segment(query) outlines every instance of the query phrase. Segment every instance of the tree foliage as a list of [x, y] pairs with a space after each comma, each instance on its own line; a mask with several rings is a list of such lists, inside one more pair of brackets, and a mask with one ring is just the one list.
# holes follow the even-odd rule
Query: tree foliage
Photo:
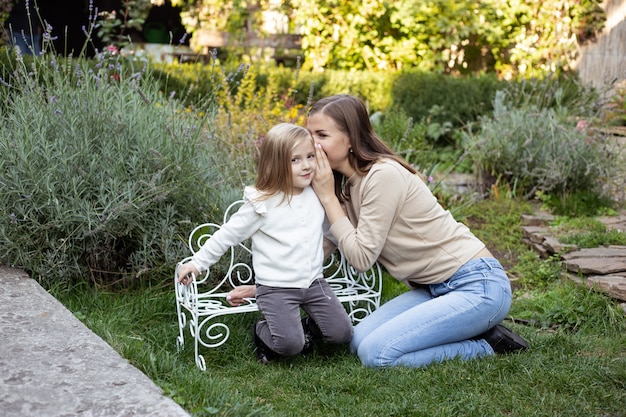
[[303, 35], [302, 47], [306, 66], [316, 69], [371, 69], [383, 71], [413, 68], [448, 73], [464, 74], [495, 70], [507, 78], [519, 74], [530, 76], [552, 71], [569, 70], [578, 50], [578, 43], [592, 41], [603, 27], [605, 16], [598, 0], [426, 0], [417, 2], [413, 0], [367, 0], [360, 2], [333, 0], [172, 0], [173, 4], [183, 8], [183, 19], [189, 31], [204, 28], [228, 31], [241, 36], [246, 30], [258, 30], [264, 23], [264, 11], [282, 12], [288, 20], [290, 29]]
[[[577, 57], [579, 44], [595, 41], [597, 34], [603, 29], [606, 17], [600, 0], [422, 0], [368, 0], [357, 2], [338, 0], [169, 0], [172, 5], [181, 9], [181, 18], [188, 32], [206, 29], [228, 32], [235, 38], [243, 37], [249, 32], [261, 33], [277, 21], [281, 22], [276, 32], [301, 33], [305, 68], [390, 71], [410, 68], [444, 73], [463, 74], [495, 71], [507, 79], [519, 75], [530, 77], [552, 72], [568, 71]], [[166, 0], [126, 0], [119, 11], [99, 11], [111, 19], [102, 18], [100, 30], [114, 40], [115, 30], [124, 32], [124, 26], [142, 20], [149, 7], [161, 5]]]

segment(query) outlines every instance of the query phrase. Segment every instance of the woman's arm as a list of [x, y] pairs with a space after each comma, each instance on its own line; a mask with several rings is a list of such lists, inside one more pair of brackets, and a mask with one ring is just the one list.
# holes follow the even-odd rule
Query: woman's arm
[[353, 224], [347, 219], [338, 221], [331, 226], [331, 232], [337, 239], [339, 247], [349, 263], [359, 271], [366, 271], [377, 261], [384, 249], [389, 244], [388, 236], [403, 211], [402, 207], [406, 204], [408, 189], [408, 185], [400, 170], [405, 169], [395, 163], [379, 162], [374, 165], [358, 186], [351, 189], [351, 199], [346, 204], [349, 213], [353, 214]]

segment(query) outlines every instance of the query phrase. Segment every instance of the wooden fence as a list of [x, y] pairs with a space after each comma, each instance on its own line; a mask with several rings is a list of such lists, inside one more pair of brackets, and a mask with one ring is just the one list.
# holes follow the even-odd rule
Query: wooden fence
[[605, 0], [603, 7], [607, 15], [607, 21], [601, 34], [596, 41], [582, 46], [580, 50], [580, 56], [576, 66], [582, 81], [600, 89], [609, 88], [619, 82], [626, 80], [626, 0]]

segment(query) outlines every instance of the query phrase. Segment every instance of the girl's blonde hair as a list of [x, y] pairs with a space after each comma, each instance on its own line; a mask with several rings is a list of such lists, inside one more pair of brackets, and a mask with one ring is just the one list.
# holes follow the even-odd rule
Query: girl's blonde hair
[[255, 185], [256, 189], [263, 194], [263, 200], [283, 192], [288, 201], [293, 194], [293, 181], [291, 161], [293, 148], [307, 140], [314, 144], [312, 135], [306, 128], [289, 123], [280, 123], [271, 128], [267, 133], [261, 146], [258, 168], [258, 173]]

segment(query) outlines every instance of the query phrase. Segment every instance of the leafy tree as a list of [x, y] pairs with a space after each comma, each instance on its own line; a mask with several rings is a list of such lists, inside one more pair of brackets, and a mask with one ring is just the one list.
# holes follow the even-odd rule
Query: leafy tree
[[[397, 0], [366, 0], [358, 2], [339, 0], [170, 0], [171, 5], [182, 8], [181, 18], [188, 32], [205, 29], [229, 32], [236, 39], [252, 32], [261, 34], [267, 12], [282, 13], [290, 32], [303, 34], [304, 68], [323, 69], [366, 69], [384, 71], [410, 68], [444, 73], [463, 74], [495, 71], [506, 79], [520, 75], [530, 77], [552, 72], [569, 71], [577, 56], [579, 43], [593, 42], [603, 27], [606, 17], [599, 0]], [[130, 26], [140, 21], [149, 6], [162, 4], [165, 0], [125, 0], [117, 14], [127, 18], [123, 23], [119, 18], [102, 22], [102, 37], [110, 26]]]
[[519, 73], [530, 75], [536, 69], [543, 73], [560, 69], [568, 70], [577, 53], [577, 34], [582, 32], [587, 39], [603, 28], [604, 16], [597, 0], [578, 1], [558, 0], [547, 1], [539, 0], [524, 1], [518, 0], [431, 0], [416, 2], [411, 0], [354, 2], [303, 0], [296, 0], [298, 13], [296, 19], [302, 28], [304, 36], [303, 45], [307, 57], [314, 67], [394, 69], [409, 67], [445, 72], [460, 73], [495, 70], [509, 76]]

